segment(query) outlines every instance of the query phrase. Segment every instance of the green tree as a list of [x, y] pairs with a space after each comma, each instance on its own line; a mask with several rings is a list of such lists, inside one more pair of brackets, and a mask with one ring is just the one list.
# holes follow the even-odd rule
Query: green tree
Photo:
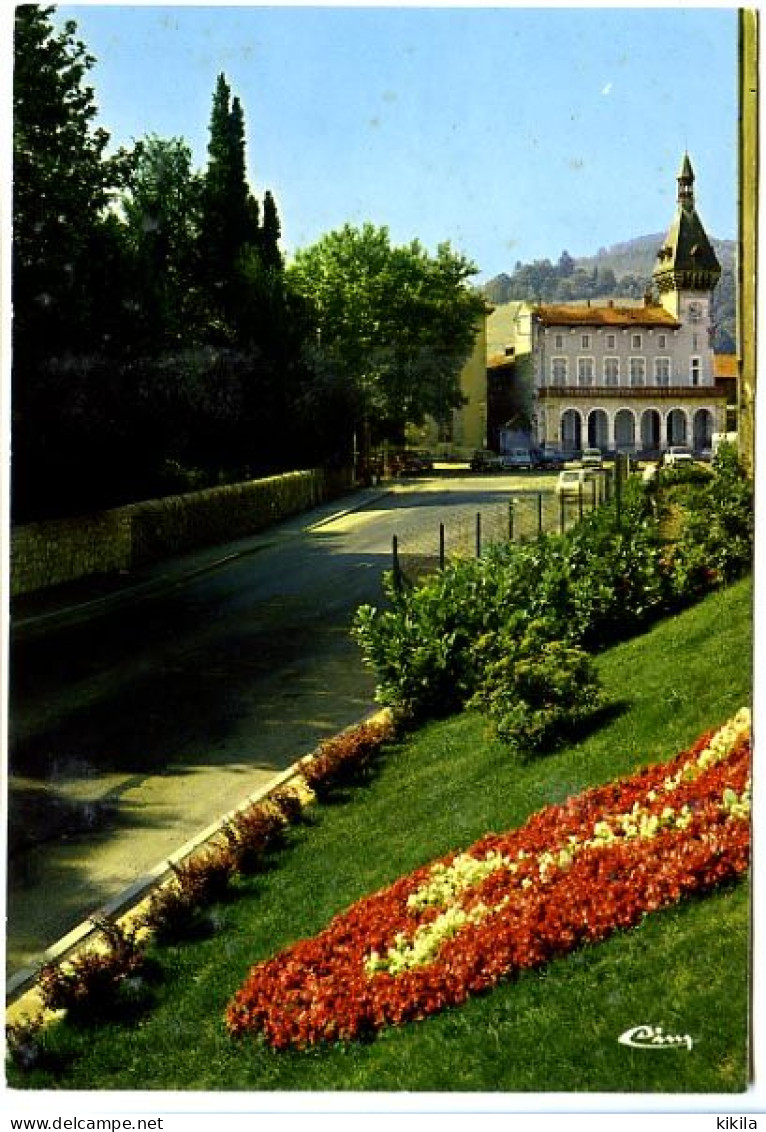
[[420, 423], [427, 414], [438, 418], [460, 402], [459, 373], [475, 341], [477, 322], [484, 312], [484, 300], [466, 284], [478, 269], [444, 242], [433, 257], [416, 241], [401, 247], [392, 246], [387, 228], [366, 224], [360, 229], [347, 226], [324, 236], [315, 246], [299, 251], [287, 273], [291, 288], [305, 299], [313, 315], [315, 329], [314, 366], [321, 379], [353, 392], [354, 429], [369, 425], [374, 435], [400, 438], [405, 422]]
[[55, 28], [52, 7], [25, 5], [16, 8], [14, 35], [13, 122], [13, 361], [12, 382], [13, 514], [16, 521], [45, 508], [76, 509], [75, 495], [86, 476], [106, 478], [93, 456], [94, 446], [108, 447], [115, 411], [102, 384], [91, 388], [90, 381], [102, 381], [89, 366], [75, 389], [70, 362], [78, 353], [105, 356], [117, 348], [125, 318], [126, 248], [122, 228], [109, 205], [130, 177], [135, 155], [122, 150], [107, 158], [108, 133], [95, 125], [97, 105], [87, 77], [95, 61], [78, 38], [76, 24], [70, 20]]
[[128, 242], [133, 259], [134, 294], [133, 298], [134, 322], [133, 346], [152, 349], [190, 345], [199, 337], [200, 303], [195, 287], [196, 245], [201, 193], [201, 177], [193, 172], [191, 150], [181, 138], [164, 139], [150, 135], [144, 141], [129, 191], [122, 199]]
[[13, 259], [14, 349], [20, 357], [92, 344], [101, 329], [93, 324], [95, 284], [104, 243], [113, 246], [114, 229], [107, 216], [107, 206], [130, 174], [131, 158], [124, 150], [109, 158], [104, 155], [110, 137], [104, 129], [92, 125], [97, 113], [93, 90], [85, 81], [95, 61], [76, 37], [76, 22], [68, 20], [60, 32], [53, 27], [54, 7], [20, 5], [15, 14], [13, 101]]
[[263, 221], [260, 231], [260, 238], [259, 243], [262, 261], [266, 268], [281, 271], [283, 264], [283, 260], [279, 245], [281, 234], [281, 227], [276, 204], [271, 192], [267, 190], [264, 195], [263, 208]]
[[249, 190], [246, 172], [244, 115], [239, 98], [233, 98], [224, 74], [219, 74], [213, 99], [208, 150], [209, 158], [202, 189], [199, 241], [201, 272], [212, 314], [211, 327], [221, 341], [235, 341], [237, 336], [238, 311], [242, 301], [241, 262], [251, 249], [257, 248], [259, 237], [259, 209]]
[[559, 274], [561, 278], [567, 278], [573, 274], [576, 265], [574, 260], [565, 249], [561, 254], [558, 261], [557, 268]]

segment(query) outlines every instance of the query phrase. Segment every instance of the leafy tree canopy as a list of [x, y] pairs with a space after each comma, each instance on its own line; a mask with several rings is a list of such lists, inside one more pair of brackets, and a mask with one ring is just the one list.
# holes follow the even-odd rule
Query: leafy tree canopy
[[290, 285], [308, 303], [316, 327], [316, 366], [354, 389], [358, 416], [395, 436], [406, 420], [418, 424], [427, 413], [438, 417], [460, 402], [459, 373], [472, 348], [485, 301], [467, 285], [478, 268], [445, 243], [431, 256], [417, 240], [405, 246], [392, 246], [388, 229], [367, 223], [360, 229], [347, 225], [324, 236], [313, 246], [298, 252], [288, 274]]
[[113, 195], [129, 176], [133, 158], [124, 149], [107, 158], [108, 132], [92, 125], [97, 113], [93, 90], [85, 80], [95, 60], [76, 37], [76, 23], [67, 20], [62, 31], [55, 30], [51, 19], [55, 8], [20, 4], [15, 13], [13, 104], [14, 186], [13, 203], [14, 315], [15, 348], [21, 352], [45, 341], [47, 348], [65, 349], [76, 343], [91, 321], [93, 301], [93, 262], [103, 251], [100, 240], [110, 241], [111, 231], [105, 212]]
[[188, 145], [180, 138], [164, 139], [151, 135], [144, 139], [131, 185], [121, 202], [126, 228], [126, 239], [131, 255], [134, 286], [134, 341], [155, 348], [180, 344], [191, 345], [198, 336], [196, 272], [198, 266], [196, 242], [200, 211], [202, 180], [192, 169], [192, 156]]

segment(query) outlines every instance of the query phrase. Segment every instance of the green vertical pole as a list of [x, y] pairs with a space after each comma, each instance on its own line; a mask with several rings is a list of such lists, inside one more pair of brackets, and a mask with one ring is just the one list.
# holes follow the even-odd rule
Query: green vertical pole
[[398, 537], [393, 534], [392, 545], [393, 569], [394, 586], [398, 592], [402, 587], [402, 580], [398, 549]]

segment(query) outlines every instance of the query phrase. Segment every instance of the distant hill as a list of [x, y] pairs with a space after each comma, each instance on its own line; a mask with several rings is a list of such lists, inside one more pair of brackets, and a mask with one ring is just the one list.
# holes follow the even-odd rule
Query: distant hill
[[[596, 266], [599, 270], [611, 269], [618, 279], [625, 275], [640, 275], [648, 280], [651, 275], [657, 252], [664, 240], [665, 232], [641, 237], [615, 244], [607, 248], [600, 248], [596, 255], [585, 257], [575, 257], [576, 265], [590, 271]], [[723, 269], [733, 268], [736, 261], [736, 242], [732, 240], [720, 240], [713, 238], [711, 242]]]
[[[597, 298], [642, 299], [649, 284], [657, 253], [665, 237], [665, 233], [656, 233], [602, 248], [593, 256], [575, 258], [564, 250], [556, 263], [548, 259], [525, 264], [518, 262], [511, 274], [502, 273], [485, 283], [481, 290], [490, 303], [497, 305], [520, 300], [539, 302], [564, 302]], [[722, 267], [722, 276], [714, 294], [713, 311], [715, 326], [714, 346], [717, 352], [733, 352], [735, 348], [735, 281], [736, 241], [714, 239], [710, 240]]]

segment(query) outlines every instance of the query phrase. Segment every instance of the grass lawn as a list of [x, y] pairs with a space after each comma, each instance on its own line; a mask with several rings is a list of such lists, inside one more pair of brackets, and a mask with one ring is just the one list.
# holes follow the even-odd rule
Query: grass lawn
[[[61, 1023], [49, 1037], [51, 1067], [10, 1078], [13, 1087], [68, 1089], [296, 1090], [728, 1092], [745, 1089], [747, 1079], [749, 892], [745, 882], [647, 917], [639, 927], [513, 979], [462, 1006], [410, 1026], [386, 1030], [373, 1042], [276, 1053], [256, 1039], [232, 1040], [223, 1026], [224, 1010], [252, 964], [297, 939], [315, 934], [350, 903], [453, 848], [466, 847], [487, 831], [516, 827], [532, 812], [582, 789], [671, 756], [751, 700], [751, 584], [747, 579], [597, 658], [613, 711], [599, 729], [575, 744], [528, 764], [512, 760], [477, 715], [467, 714], [428, 726], [387, 752], [370, 782], [336, 803], [312, 807], [307, 821], [294, 829], [274, 868], [256, 879], [239, 881], [231, 900], [214, 910], [218, 928], [209, 939], [154, 951], [160, 966], [151, 1008], [123, 1024], [83, 1028]], [[660, 1026], [666, 1034], [691, 1035], [694, 1047], [646, 1051], [618, 1045], [618, 1035], [640, 1024]]]

